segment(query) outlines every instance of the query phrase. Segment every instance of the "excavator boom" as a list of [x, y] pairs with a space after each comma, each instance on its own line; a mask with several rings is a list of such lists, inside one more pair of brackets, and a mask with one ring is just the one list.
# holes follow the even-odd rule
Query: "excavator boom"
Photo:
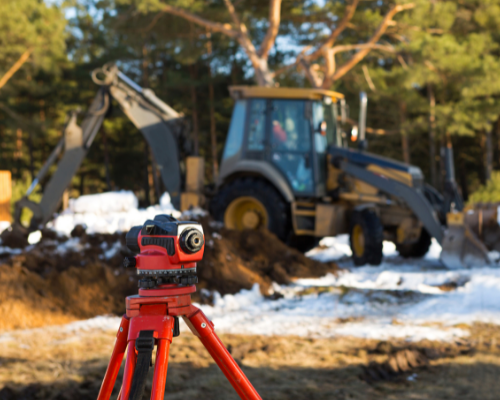
[[[188, 141], [184, 136], [183, 116], [156, 97], [152, 90], [142, 88], [124, 74], [114, 65], [107, 65], [92, 72], [92, 78], [100, 87], [96, 95], [83, 119], [81, 127], [77, 125], [77, 113], [73, 111], [64, 130], [63, 136], [33, 181], [25, 196], [16, 203], [13, 228], [25, 234], [38, 229], [49, 221], [57, 210], [64, 192], [70, 184], [73, 177], [77, 172], [101, 126], [110, 108], [111, 97], [116, 100], [125, 114], [143, 134], [152, 151], [153, 159], [160, 173], [165, 187], [169, 193], [174, 206], [179, 208], [181, 185], [181, 173], [179, 165], [179, 141]], [[27, 198], [39, 183], [44, 179], [52, 165], [57, 162], [57, 168], [45, 186], [42, 198], [38, 204]], [[26, 207], [34, 213], [29, 225], [26, 229], [21, 223], [21, 213]]]

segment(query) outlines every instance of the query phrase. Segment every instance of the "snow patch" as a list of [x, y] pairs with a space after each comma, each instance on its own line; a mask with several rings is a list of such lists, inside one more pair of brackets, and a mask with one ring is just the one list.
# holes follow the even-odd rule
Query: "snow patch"
[[0, 233], [1, 233], [6, 229], [8, 229], [11, 225], [12, 224], [8, 221], [0, 221]]
[[38, 231], [31, 232], [29, 235], [27, 240], [29, 244], [34, 244], [38, 243], [41, 239], [42, 238], [42, 234], [40, 230], [36, 230]]
[[115, 192], [108, 192], [97, 194], [87, 195], [83, 195], [75, 199], [70, 199], [69, 204], [69, 212], [81, 214], [86, 213], [91, 213], [103, 215], [114, 212], [127, 212], [138, 208], [138, 199], [132, 191], [122, 191]]
[[170, 197], [168, 193], [163, 194], [158, 205], [151, 206], [145, 209], [137, 209], [138, 202], [136, 197], [132, 192], [123, 191], [119, 192], [111, 192], [99, 194], [82, 196], [72, 201], [71, 206], [46, 225], [58, 232], [69, 236], [74, 227], [79, 224], [86, 227], [86, 232], [90, 234], [99, 233], [103, 233], [112, 234], [116, 232], [124, 232], [130, 230], [131, 227], [141, 225], [148, 219], [152, 219], [159, 214], [168, 214], [173, 216], [179, 218], [182, 214], [174, 208], [170, 201]]
[[15, 249], [5, 246], [0, 246], [0, 255], [8, 255], [6, 254], [13, 255], [17, 255], [22, 253], [23, 251], [23, 249]]

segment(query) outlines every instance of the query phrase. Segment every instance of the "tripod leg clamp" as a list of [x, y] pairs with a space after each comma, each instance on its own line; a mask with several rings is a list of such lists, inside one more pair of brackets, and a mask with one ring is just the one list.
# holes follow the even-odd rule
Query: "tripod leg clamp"
[[133, 377], [132, 382], [129, 400], [141, 400], [143, 396], [145, 388], [147, 377], [152, 361], [152, 353], [154, 349], [155, 341], [153, 329], [146, 331], [140, 331], [139, 336], [136, 340], [135, 347], [138, 353], [137, 358], [137, 362]]

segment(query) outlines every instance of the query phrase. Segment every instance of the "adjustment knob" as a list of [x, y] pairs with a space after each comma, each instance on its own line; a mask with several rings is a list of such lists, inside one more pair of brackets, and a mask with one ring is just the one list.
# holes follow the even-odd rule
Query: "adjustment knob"
[[123, 265], [125, 268], [134, 267], [136, 266], [136, 258], [132, 256], [126, 256], [123, 261]]

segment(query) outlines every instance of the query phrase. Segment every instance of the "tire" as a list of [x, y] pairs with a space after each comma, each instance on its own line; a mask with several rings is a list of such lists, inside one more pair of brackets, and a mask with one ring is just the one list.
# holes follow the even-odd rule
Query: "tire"
[[293, 233], [291, 233], [286, 243], [291, 247], [303, 253], [305, 253], [319, 245], [321, 238], [308, 235], [296, 235]]
[[212, 215], [217, 221], [224, 222], [227, 228], [240, 229], [233, 226], [227, 226], [226, 216], [226, 212], [231, 205], [243, 198], [254, 199], [264, 207], [267, 214], [266, 219], [268, 223], [260, 223], [277, 236], [281, 241], [286, 242], [290, 229], [289, 206], [277, 190], [272, 185], [261, 179], [249, 177], [237, 179], [222, 187], [212, 201], [211, 206]]
[[383, 225], [374, 210], [366, 209], [359, 211], [354, 211], [351, 216], [350, 235], [350, 243], [353, 261], [356, 266], [361, 266], [367, 264], [376, 266], [381, 264], [383, 256], [382, 247], [383, 249]]
[[428, 251], [431, 244], [431, 237], [425, 229], [422, 229], [420, 237], [417, 242], [409, 244], [396, 244], [396, 249], [403, 258], [420, 258], [424, 256]]

